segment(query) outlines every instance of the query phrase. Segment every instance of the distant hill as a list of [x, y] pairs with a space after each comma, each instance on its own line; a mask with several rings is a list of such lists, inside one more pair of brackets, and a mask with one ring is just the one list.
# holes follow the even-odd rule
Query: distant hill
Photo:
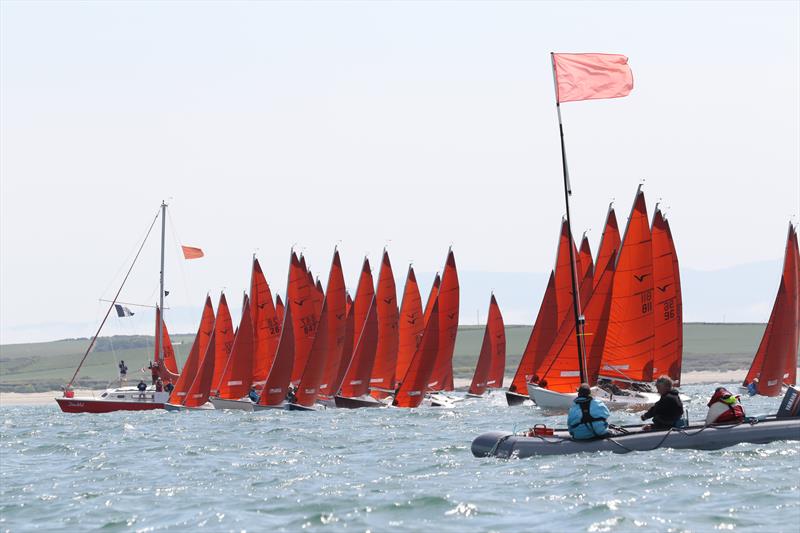
[[[0, 345], [0, 391], [31, 392], [57, 390], [70, 379], [90, 341], [83, 338], [40, 343]], [[684, 370], [734, 370], [748, 367], [765, 328], [765, 324], [685, 324]], [[103, 388], [116, 378], [118, 360], [124, 360], [129, 368], [129, 379], [149, 378], [148, 370], [140, 374], [139, 369], [145, 370], [154, 353], [153, 336], [116, 336], [99, 338], [98, 343], [103, 349], [96, 349], [89, 355], [77, 381], [83, 387]], [[460, 326], [457, 339], [453, 364], [455, 377], [470, 378], [474, 371], [482, 340], [484, 326]], [[506, 327], [507, 339], [507, 358], [506, 373], [510, 375], [515, 371], [532, 329], [531, 325], [510, 325]], [[193, 335], [172, 335], [176, 356], [180, 364], [185, 360], [193, 342]]]

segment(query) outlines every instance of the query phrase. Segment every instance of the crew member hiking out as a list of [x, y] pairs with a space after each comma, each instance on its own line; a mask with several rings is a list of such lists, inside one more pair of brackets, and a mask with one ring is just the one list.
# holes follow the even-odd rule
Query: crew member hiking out
[[592, 397], [590, 386], [586, 383], [582, 383], [578, 389], [578, 395], [568, 413], [568, 424], [569, 432], [573, 439], [578, 440], [585, 440], [603, 436], [608, 433], [608, 424], [607, 420], [610, 415], [608, 407], [601, 401]]
[[656, 388], [661, 397], [650, 409], [641, 416], [642, 421], [652, 418], [653, 422], [651, 427], [645, 429], [664, 430], [682, 426], [684, 410], [678, 391], [674, 388], [672, 379], [667, 376], [662, 375], [656, 382]]

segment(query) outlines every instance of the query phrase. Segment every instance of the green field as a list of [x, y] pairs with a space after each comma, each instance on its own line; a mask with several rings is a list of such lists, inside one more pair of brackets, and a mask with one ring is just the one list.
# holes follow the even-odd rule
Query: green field
[[[30, 392], [56, 390], [68, 381], [88, 346], [89, 339], [71, 339], [40, 343], [0, 345], [0, 391]], [[734, 370], [748, 368], [764, 330], [765, 324], [704, 324], [692, 323], [684, 325], [684, 371], [705, 370]], [[153, 337], [138, 336], [134, 337], [103, 337], [98, 340], [98, 345], [89, 356], [79, 376], [79, 387], [103, 388], [117, 376], [117, 362], [122, 358], [128, 366], [130, 380], [140, 376], [148, 377], [149, 373], [139, 374], [139, 368], [145, 368], [153, 353]], [[473, 373], [481, 345], [484, 327], [464, 326], [459, 328], [453, 364], [455, 378], [469, 378]], [[513, 374], [530, 335], [531, 326], [506, 326], [507, 342], [507, 374]], [[177, 360], [182, 364], [188, 354], [193, 339], [193, 335], [172, 335]]]

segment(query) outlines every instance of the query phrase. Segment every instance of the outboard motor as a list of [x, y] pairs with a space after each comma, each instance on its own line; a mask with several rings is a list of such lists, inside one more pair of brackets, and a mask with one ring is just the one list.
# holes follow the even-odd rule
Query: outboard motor
[[776, 415], [777, 418], [800, 418], [800, 390], [795, 386], [789, 386]]

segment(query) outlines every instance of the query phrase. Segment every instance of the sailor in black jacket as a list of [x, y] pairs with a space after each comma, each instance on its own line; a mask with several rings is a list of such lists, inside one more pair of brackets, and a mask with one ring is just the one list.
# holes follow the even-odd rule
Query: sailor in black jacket
[[660, 376], [656, 382], [656, 386], [661, 398], [645, 413], [641, 417], [642, 420], [653, 419], [652, 429], [667, 429], [675, 427], [682, 417], [684, 413], [684, 409], [678, 391], [673, 388], [673, 380], [667, 376]]

